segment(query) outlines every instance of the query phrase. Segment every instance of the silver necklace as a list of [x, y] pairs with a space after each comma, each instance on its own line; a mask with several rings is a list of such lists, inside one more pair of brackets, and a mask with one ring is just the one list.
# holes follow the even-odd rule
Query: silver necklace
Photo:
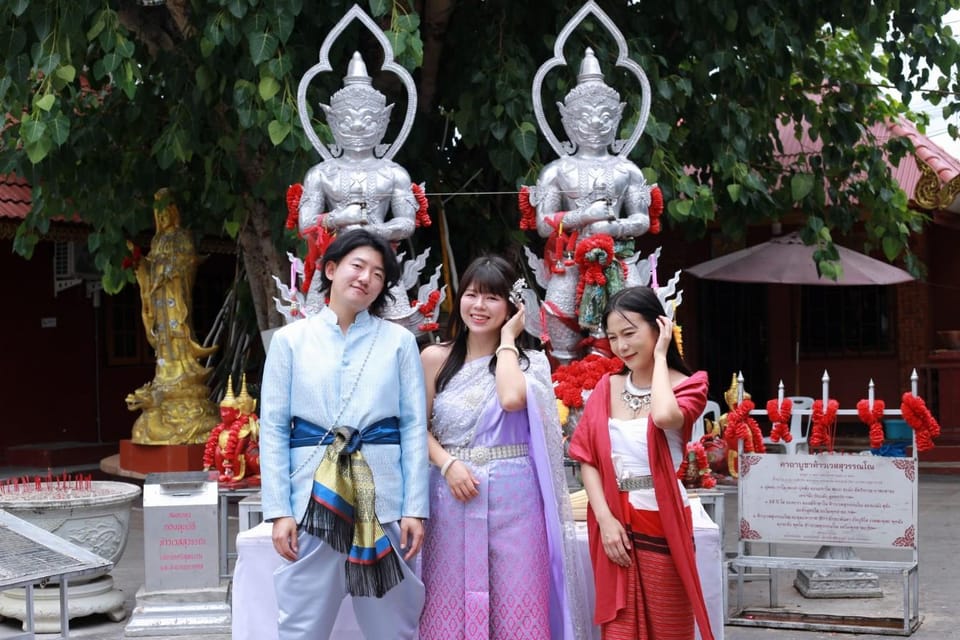
[[627, 408], [631, 410], [634, 416], [643, 411], [649, 411], [651, 406], [651, 387], [639, 388], [632, 384], [630, 373], [625, 377], [624, 388], [621, 394], [621, 399]]

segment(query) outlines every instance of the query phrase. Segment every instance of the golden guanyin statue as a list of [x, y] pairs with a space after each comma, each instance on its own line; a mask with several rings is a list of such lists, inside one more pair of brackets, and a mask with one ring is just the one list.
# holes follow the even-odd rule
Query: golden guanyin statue
[[156, 232], [151, 242], [149, 253], [135, 264], [135, 275], [140, 289], [143, 321], [147, 339], [156, 354], [155, 378], [126, 397], [126, 404], [131, 411], [142, 410], [133, 427], [132, 441], [137, 444], [155, 445], [204, 443], [209, 433], [218, 422], [216, 406], [210, 399], [206, 381], [211, 371], [199, 360], [212, 354], [217, 347], [204, 347], [195, 341], [191, 325], [192, 291], [199, 261], [190, 233], [180, 227], [180, 212], [167, 189], [161, 189], [154, 196], [154, 213]]
[[244, 374], [239, 395], [234, 396], [232, 381], [228, 378], [227, 390], [220, 404], [221, 421], [211, 432], [206, 443], [203, 462], [205, 470], [215, 469], [218, 473], [218, 479], [221, 484], [230, 485], [246, 484], [253, 485], [260, 485], [259, 448], [259, 422], [256, 412], [256, 400], [249, 395]]

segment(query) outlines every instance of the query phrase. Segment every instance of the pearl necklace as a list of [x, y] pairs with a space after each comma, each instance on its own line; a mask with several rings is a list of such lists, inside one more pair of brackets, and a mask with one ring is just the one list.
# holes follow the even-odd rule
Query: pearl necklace
[[634, 416], [641, 411], [649, 411], [651, 406], [651, 387], [639, 388], [632, 384], [630, 373], [625, 377], [624, 388], [621, 394], [621, 399], [627, 408], [631, 410]]

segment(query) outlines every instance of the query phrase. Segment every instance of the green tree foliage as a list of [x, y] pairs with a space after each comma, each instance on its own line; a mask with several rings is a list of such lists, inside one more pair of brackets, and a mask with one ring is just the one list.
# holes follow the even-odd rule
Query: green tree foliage
[[[130, 277], [119, 265], [128, 252], [124, 241], [150, 229], [152, 193], [166, 185], [178, 195], [186, 222], [199, 233], [228, 234], [239, 241], [262, 328], [278, 322], [269, 312], [273, 273], [283, 273], [282, 256], [295, 240], [283, 231], [285, 189], [319, 159], [305, 136], [295, 105], [298, 80], [316, 60], [321, 41], [352, 3], [342, 0], [168, 0], [164, 5], [143, 7], [133, 0], [8, 0], [0, 4], [0, 104], [7, 115], [0, 139], [0, 171], [27, 177], [33, 186], [33, 210], [16, 235], [15, 250], [27, 257], [54, 216], [79, 217], [93, 226], [89, 244], [108, 290], [118, 290]], [[825, 276], [838, 273], [832, 237], [863, 221], [871, 243], [892, 260], [902, 256], [916, 269], [907, 241], [924, 219], [907, 208], [907, 197], [891, 179], [885, 155], [897, 162], [910, 150], [907, 141], [895, 139], [876, 144], [866, 136], [871, 123], [907, 112], [903, 103], [929, 85], [948, 116], [958, 110], [958, 44], [939, 19], [960, 2], [924, 0], [863, 2], [676, 0], [670, 3], [599, 2], [628, 38], [631, 54], [650, 77], [652, 108], [646, 131], [631, 157], [665, 192], [669, 225], [696, 234], [717, 223], [727, 235], [740, 236], [749, 225], [801, 211], [806, 241], [822, 243], [817, 258]], [[581, 3], [563, 1], [371, 0], [363, 5], [386, 30], [400, 63], [415, 71], [421, 100], [413, 133], [396, 159], [433, 193], [471, 192], [478, 195], [431, 199], [433, 214], [445, 209], [455, 253], [462, 261], [480, 249], [500, 250], [534, 240], [517, 231], [516, 187], [530, 183], [554, 154], [536, 129], [530, 92], [536, 68], [551, 55], [556, 35]], [[571, 87], [584, 46], [592, 46], [634, 117], [641, 98], [634, 82], [614, 69], [615, 43], [592, 20], [576, 33], [564, 53], [574, 69], [557, 69], [546, 78], [543, 97], [555, 131], [564, 138], [552, 106]], [[337, 88], [350, 51], [362, 49], [372, 71], [379, 65], [375, 42], [357, 29], [348, 32], [332, 55], [335, 72], [317, 80], [323, 92]], [[776, 134], [778, 122], [807, 127], [807, 136], [823, 142], [821, 152], [784, 159]], [[398, 84], [385, 77], [376, 80], [392, 101], [403, 100]], [[417, 243], [437, 243], [434, 229], [418, 232]], [[312, 121], [323, 132], [322, 116]]]

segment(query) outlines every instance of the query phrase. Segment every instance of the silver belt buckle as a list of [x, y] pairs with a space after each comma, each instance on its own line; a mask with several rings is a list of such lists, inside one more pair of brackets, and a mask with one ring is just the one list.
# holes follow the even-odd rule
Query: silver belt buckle
[[491, 459], [491, 452], [489, 447], [477, 447], [472, 450], [470, 455], [471, 461], [479, 466], [483, 466], [489, 463]]

